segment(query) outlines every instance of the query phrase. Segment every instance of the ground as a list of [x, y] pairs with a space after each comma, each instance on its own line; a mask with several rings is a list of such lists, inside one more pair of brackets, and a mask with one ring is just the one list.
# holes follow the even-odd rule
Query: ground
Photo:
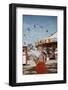
[[[53, 73], [57, 73], [57, 60], [50, 60], [45, 63], [48, 69], [48, 74], [51, 73], [49, 74]], [[27, 64], [28, 65], [23, 65], [23, 73], [24, 75], [37, 74], [36, 70], [35, 72], [35, 66], [37, 65], [33, 65]]]

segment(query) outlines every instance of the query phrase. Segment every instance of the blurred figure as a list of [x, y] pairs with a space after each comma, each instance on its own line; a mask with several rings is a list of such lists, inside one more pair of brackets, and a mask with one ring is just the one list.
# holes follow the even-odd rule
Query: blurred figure
[[57, 61], [57, 47], [55, 50], [55, 58]]
[[37, 74], [43, 74], [48, 72], [48, 71], [47, 67], [45, 63], [46, 59], [45, 55], [44, 48], [40, 46], [38, 46], [38, 50], [40, 53], [36, 66], [36, 70]]

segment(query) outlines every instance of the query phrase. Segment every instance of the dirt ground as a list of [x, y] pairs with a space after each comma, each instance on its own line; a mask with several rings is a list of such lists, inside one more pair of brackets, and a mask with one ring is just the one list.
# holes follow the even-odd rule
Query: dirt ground
[[[57, 61], [55, 60], [49, 60], [51, 61], [47, 61], [46, 64], [46, 65], [48, 69], [48, 73], [47, 74], [51, 73], [49, 74], [53, 73], [51, 74], [56, 73], [57, 73]], [[35, 66], [30, 66], [30, 64], [26, 64], [28, 65], [23, 65], [23, 74], [26, 75], [37, 74], [37, 72], [35, 70]], [[44, 72], [44, 74], [45, 74], [45, 73]]]

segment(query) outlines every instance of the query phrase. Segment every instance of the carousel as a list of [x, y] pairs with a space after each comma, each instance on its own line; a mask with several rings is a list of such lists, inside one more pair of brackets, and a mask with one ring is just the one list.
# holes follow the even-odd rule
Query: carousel
[[51, 61], [51, 59], [56, 59], [57, 53], [57, 32], [53, 34], [44, 40], [37, 41], [35, 44], [35, 45], [37, 49], [40, 45], [43, 49], [44, 47], [44, 51], [48, 54], [47, 55]]

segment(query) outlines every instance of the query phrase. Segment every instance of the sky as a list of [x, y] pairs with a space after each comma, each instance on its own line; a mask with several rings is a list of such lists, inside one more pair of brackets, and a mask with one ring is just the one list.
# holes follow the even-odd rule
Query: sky
[[39, 41], [37, 40], [41, 40], [45, 39], [52, 34], [57, 31], [57, 16], [44, 16], [30, 15], [23, 15], [22, 21], [23, 23], [22, 22], [23, 26], [23, 30], [22, 28], [23, 32], [23, 38], [24, 44], [28, 45], [29, 44], [33, 44], [34, 46], [35, 42]]

